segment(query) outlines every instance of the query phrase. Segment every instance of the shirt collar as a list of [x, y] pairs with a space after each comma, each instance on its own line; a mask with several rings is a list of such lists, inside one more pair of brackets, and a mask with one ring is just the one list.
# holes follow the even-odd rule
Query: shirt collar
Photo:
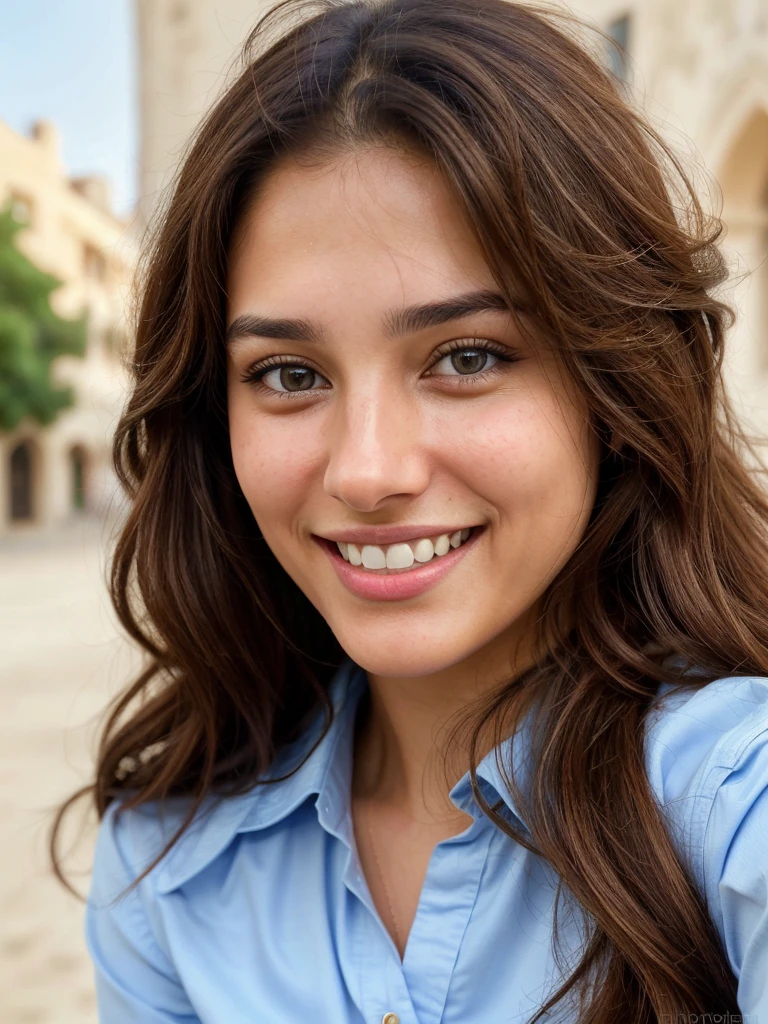
[[[331, 680], [329, 693], [333, 706], [333, 721], [321, 741], [325, 717], [320, 711], [301, 738], [280, 753], [262, 780], [278, 778], [300, 765], [292, 775], [275, 782], [255, 785], [251, 790], [236, 796], [207, 798], [192, 823], [158, 865], [156, 886], [161, 895], [180, 887], [210, 864], [240, 833], [268, 828], [287, 817], [311, 795], [322, 793], [341, 740], [350, 731], [358, 699], [367, 683], [366, 673], [347, 657]], [[167, 801], [163, 806], [161, 828], [163, 843], [167, 842], [188, 811], [188, 799]]]
[[[242, 795], [224, 798], [208, 798], [195, 819], [157, 867], [157, 890], [164, 894], [183, 885], [206, 867], [223, 852], [238, 834], [265, 829], [285, 819], [312, 795], [317, 795], [318, 820], [325, 829], [352, 846], [352, 832], [349, 811], [352, 765], [354, 722], [359, 701], [367, 687], [367, 676], [364, 670], [347, 657], [332, 680], [328, 691], [334, 708], [333, 721], [320, 742], [325, 719], [319, 712], [304, 735], [279, 756], [263, 778], [270, 779], [285, 775], [299, 764], [294, 773], [271, 783], [257, 785]], [[518, 828], [528, 831], [506, 787], [497, 759], [500, 754], [504, 765], [512, 765], [512, 776], [523, 790], [531, 773], [527, 756], [530, 721], [529, 711], [513, 737], [506, 739], [483, 758], [477, 768], [478, 787], [490, 805], [500, 805], [499, 811]], [[468, 771], [449, 792], [455, 806], [477, 819], [481, 814], [472, 790]], [[181, 801], [177, 812], [169, 802], [170, 814], [163, 813], [164, 842], [182, 822], [185, 809]], [[165, 823], [170, 816], [170, 828]]]

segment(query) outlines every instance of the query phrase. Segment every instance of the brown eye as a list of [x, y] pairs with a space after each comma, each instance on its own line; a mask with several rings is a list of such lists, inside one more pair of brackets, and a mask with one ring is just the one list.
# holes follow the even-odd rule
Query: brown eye
[[292, 393], [311, 390], [318, 376], [316, 372], [308, 367], [291, 364], [273, 367], [259, 373], [259, 379], [271, 390], [281, 393]]
[[470, 348], [456, 351], [450, 355], [451, 362], [459, 374], [473, 374], [482, 371], [485, 367], [489, 353], [476, 349]]
[[273, 359], [268, 365], [250, 367], [242, 376], [243, 383], [251, 385], [262, 391], [278, 397], [285, 397], [302, 393], [313, 393], [319, 390], [325, 390], [328, 384], [324, 377], [310, 366], [297, 362], [285, 360], [278, 361]]
[[280, 383], [283, 389], [289, 391], [297, 391], [310, 389], [314, 381], [315, 373], [309, 368], [297, 366], [287, 366], [280, 369]]
[[495, 371], [501, 363], [512, 361], [507, 356], [478, 344], [467, 346], [458, 346], [442, 355], [432, 369], [433, 374], [440, 376], [472, 378], [476, 376], [480, 380], [484, 374]]

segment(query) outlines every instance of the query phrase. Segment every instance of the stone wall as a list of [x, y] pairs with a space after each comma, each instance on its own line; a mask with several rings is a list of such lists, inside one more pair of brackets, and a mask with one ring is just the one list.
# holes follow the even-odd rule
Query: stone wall
[[63, 357], [53, 366], [56, 379], [74, 390], [75, 402], [48, 429], [26, 420], [11, 432], [0, 432], [0, 532], [55, 525], [85, 511], [103, 513], [112, 501], [117, 488], [108, 461], [113, 430], [126, 393], [124, 358], [129, 355], [130, 335], [127, 311], [137, 249], [126, 224], [110, 211], [108, 184], [100, 179], [69, 179], [60, 161], [58, 133], [50, 122], [38, 122], [26, 137], [0, 122], [0, 207], [9, 204], [21, 227], [16, 239], [19, 247], [31, 261], [63, 282], [51, 298], [57, 313], [68, 318], [88, 314], [87, 346], [84, 358]]
[[[727, 294], [741, 312], [731, 337], [727, 365], [729, 384], [744, 420], [762, 436], [768, 437], [768, 272], [765, 268], [768, 232], [768, 0], [571, 0], [570, 10], [605, 32], [628, 18], [628, 78], [632, 96], [684, 157], [695, 177], [700, 195], [710, 209], [722, 211], [727, 230], [724, 246], [735, 276]], [[142, 97], [142, 189], [145, 217], [151, 214], [195, 124], [225, 83], [240, 45], [268, 0], [139, 0]]]

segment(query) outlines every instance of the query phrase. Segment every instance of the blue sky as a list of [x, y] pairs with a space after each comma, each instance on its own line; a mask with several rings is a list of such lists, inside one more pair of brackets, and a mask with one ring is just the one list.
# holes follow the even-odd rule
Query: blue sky
[[138, 87], [135, 64], [135, 26], [132, 0], [0, 0], [0, 118], [18, 131], [26, 131], [34, 119], [48, 117], [56, 123], [62, 136], [62, 153], [67, 172], [71, 175], [102, 173], [111, 180], [116, 211], [126, 215], [136, 199], [138, 162]]

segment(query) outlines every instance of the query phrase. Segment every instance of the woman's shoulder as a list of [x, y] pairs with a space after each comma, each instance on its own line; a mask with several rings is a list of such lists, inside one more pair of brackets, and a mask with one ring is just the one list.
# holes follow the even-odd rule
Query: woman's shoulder
[[768, 993], [763, 987], [768, 967], [768, 677], [732, 676], [692, 688], [663, 687], [647, 719], [646, 759], [649, 781], [679, 855], [705, 899], [707, 907], [721, 937], [733, 970], [740, 976], [740, 1005], [757, 1005]]
[[717, 679], [703, 685], [678, 686], [662, 685], [646, 719], [646, 765], [651, 786], [658, 801], [663, 807], [693, 796], [713, 795], [726, 774], [735, 770], [755, 745], [768, 743], [768, 676], [733, 676]]
[[183, 851], [183, 855], [195, 859], [210, 847], [214, 837], [231, 838], [240, 818], [248, 812], [247, 802], [241, 798], [223, 802], [207, 799], [196, 809], [192, 797], [177, 797], [161, 801], [148, 801], [137, 806], [132, 805], [130, 792], [111, 801], [100, 823], [95, 850], [93, 883], [107, 896], [110, 889], [116, 894], [142, 877], [142, 889], [165, 889], [169, 859], [177, 851]]
[[190, 795], [132, 805], [129, 798], [118, 799], [111, 803], [101, 821], [94, 856], [93, 889], [108, 887], [114, 894], [139, 880], [137, 891], [142, 898], [151, 900], [169, 893], [202, 872], [222, 855], [227, 855], [239, 835], [245, 832], [267, 832], [273, 825], [287, 821], [289, 827], [296, 807], [309, 795], [309, 790], [292, 781], [302, 776], [300, 772], [286, 783], [270, 786], [255, 784], [251, 789], [237, 795], [209, 795], [198, 806]]
[[237, 794], [210, 793], [197, 806], [192, 796], [177, 796], [136, 804], [129, 792], [111, 802], [101, 822], [94, 861], [94, 879], [117, 878], [124, 888], [142, 875], [141, 893], [163, 895], [186, 883], [228, 850], [240, 833], [274, 831], [272, 827], [284, 821], [289, 830], [297, 811], [307, 799], [323, 791], [332, 766], [338, 761], [344, 738], [349, 739], [349, 724], [366, 679], [352, 662], [346, 661], [330, 685], [334, 713], [329, 723], [321, 707], [300, 737], [280, 750], [269, 767]]

